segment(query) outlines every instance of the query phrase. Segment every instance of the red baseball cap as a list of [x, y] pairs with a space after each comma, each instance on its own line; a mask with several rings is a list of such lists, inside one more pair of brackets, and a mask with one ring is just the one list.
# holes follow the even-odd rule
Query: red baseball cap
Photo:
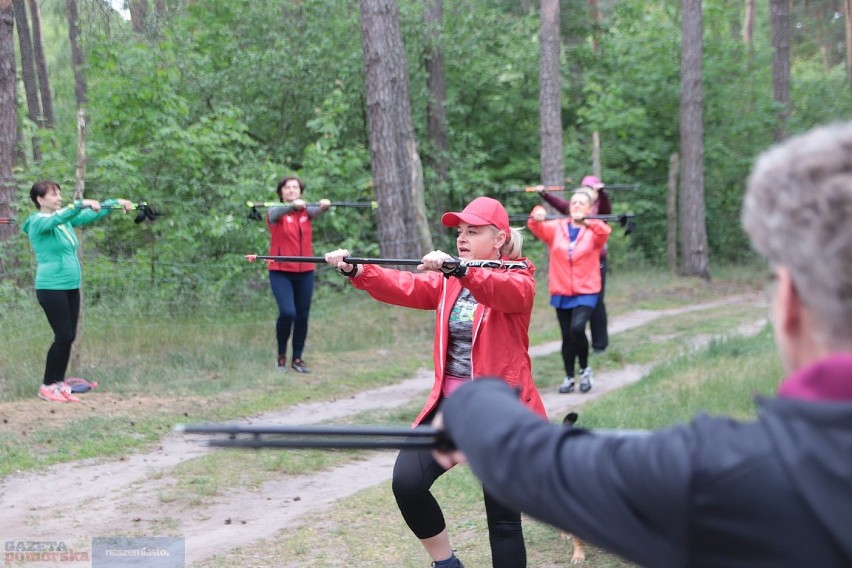
[[507, 237], [510, 231], [509, 220], [508, 215], [503, 205], [498, 201], [489, 197], [478, 197], [469, 203], [462, 212], [448, 212], [443, 215], [441, 219], [442, 224], [447, 227], [456, 227], [462, 222], [475, 226], [492, 225], [506, 232]]
[[605, 186], [597, 176], [590, 175], [586, 176], [582, 179], [581, 186], [585, 186], [590, 187], [594, 189], [598, 189]]

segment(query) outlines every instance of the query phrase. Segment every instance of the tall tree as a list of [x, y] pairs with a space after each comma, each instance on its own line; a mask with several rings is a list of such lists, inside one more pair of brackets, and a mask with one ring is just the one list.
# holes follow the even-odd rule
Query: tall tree
[[[32, 45], [29, 25], [27, 17], [25, 0], [12, 0], [15, 22], [18, 28], [18, 34], [22, 75], [29, 119], [37, 126], [42, 127], [42, 116], [35, 70], [35, 60]], [[32, 145], [33, 159], [37, 162], [41, 161], [41, 153], [38, 138], [35, 134], [32, 138]]]
[[791, 109], [790, 88], [791, 66], [790, 33], [790, 11], [789, 0], [770, 0], [770, 17], [773, 54], [772, 74], [773, 98], [779, 108], [775, 136], [775, 141], [780, 141], [787, 137], [787, 124]]
[[148, 18], [149, 11], [148, 0], [129, 0], [129, 11], [132, 31], [138, 34], [143, 34], [146, 32], [148, 25]]
[[681, 186], [679, 200], [679, 224], [681, 243], [681, 274], [688, 276], [697, 276], [709, 280], [709, 255], [705, 219], [703, 146], [703, 89], [702, 85], [703, 31], [702, 0], [682, 0], [682, 23], [680, 117]]
[[742, 38], [744, 43], [751, 48], [753, 45], [753, 35], [755, 11], [755, 0], [745, 0], [745, 11], [742, 28]]
[[[11, 0], [0, 0], [0, 216], [7, 217], [11, 216], [11, 206], [15, 193], [15, 187], [13, 175], [17, 125], [17, 109], [15, 91], [16, 82], [14, 48], [14, 15]], [[0, 223], [0, 241], [7, 241], [16, 229], [11, 225]], [[0, 268], [3, 264], [4, 255], [0, 255]]]
[[32, 41], [39, 88], [41, 99], [41, 105], [43, 121], [44, 128], [53, 128], [54, 124], [54, 118], [52, 102], [52, 96], [43, 45], [40, 9], [37, 0], [28, 0], [29, 14], [32, 25]]
[[67, 17], [71, 52], [75, 87], [75, 95], [78, 108], [84, 106], [87, 101], [87, 85], [83, 67], [84, 65], [83, 53], [79, 41], [79, 19], [76, 0], [66, 0], [66, 13]]
[[[427, 106], [427, 135], [432, 147], [433, 156], [431, 162], [441, 182], [446, 182], [449, 169], [449, 140], [446, 101], [447, 94], [444, 53], [442, 42], [443, 14], [443, 0], [424, 0], [424, 15], [426, 39], [425, 65], [427, 76], [428, 101]], [[435, 192], [435, 202], [439, 209], [444, 209], [441, 200], [442, 192]]]
[[844, 30], [845, 28], [845, 44], [847, 81], [852, 82], [852, 0], [843, 0]]
[[593, 24], [592, 37], [593, 49], [596, 53], [599, 48], [598, 28], [602, 20], [602, 14], [599, 5], [598, 0], [587, 0]]
[[[600, 46], [599, 37], [599, 31], [602, 21], [602, 14], [597, 0], [588, 0], [592, 22], [592, 43], [594, 55], [598, 55]], [[601, 154], [600, 133], [597, 129], [592, 132], [592, 173], [600, 179], [603, 179], [601, 163]]]
[[418, 258], [432, 249], [431, 233], [426, 219], [423, 186], [422, 166], [417, 150], [410, 107], [406, 55], [402, 41], [398, 7], [395, 0], [360, 0], [360, 8], [363, 55], [365, 71], [367, 118], [373, 181], [379, 206], [378, 227], [380, 248], [383, 255], [391, 257]]
[[561, 100], [560, 41], [560, 11], [559, 0], [541, 0], [540, 35], [540, 81], [539, 92], [540, 106], [541, 182], [546, 185], [563, 185], [565, 180], [562, 131]]

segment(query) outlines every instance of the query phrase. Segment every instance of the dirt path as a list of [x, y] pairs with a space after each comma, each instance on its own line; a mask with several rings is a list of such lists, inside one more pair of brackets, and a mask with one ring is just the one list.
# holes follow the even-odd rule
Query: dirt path
[[[73, 550], [90, 550], [92, 537], [119, 534], [185, 534], [186, 565], [259, 539], [270, 538], [283, 529], [299, 525], [304, 515], [325, 510], [340, 499], [390, 479], [395, 452], [371, 452], [363, 459], [312, 475], [290, 476], [264, 483], [260, 491], [235, 490], [211, 499], [206, 505], [183, 509], [162, 504], [158, 496], [175, 483], [165, 472], [173, 466], [211, 451], [190, 436], [166, 435], [154, 450], [114, 460], [86, 460], [59, 465], [40, 472], [13, 475], [0, 482], [0, 537], [4, 542], [15, 541], [63, 542]], [[415, 378], [341, 400], [296, 405], [281, 412], [255, 417], [252, 422], [306, 425], [345, 417], [373, 409], [392, 408], [425, 398], [431, 381], [431, 371], [422, 371]], [[591, 393], [561, 395], [554, 392], [541, 392], [549, 415], [561, 415], [626, 384], [637, 381], [649, 370], [650, 366], [630, 365], [600, 377]], [[760, 296], [744, 295], [684, 308], [656, 311], [636, 311], [611, 319], [609, 329], [612, 335], [641, 326], [658, 318], [738, 303], [754, 305]], [[533, 347], [530, 351], [534, 358], [559, 351], [561, 343], [557, 341]], [[733, 332], [748, 335], [758, 332], [766, 322], [759, 320]], [[711, 337], [698, 337], [692, 342], [695, 347], [708, 343]], [[91, 562], [62, 562], [63, 566], [91, 566]], [[26, 563], [30, 566], [56, 566], [52, 563]], [[62, 497], [46, 499], [46, 495]]]

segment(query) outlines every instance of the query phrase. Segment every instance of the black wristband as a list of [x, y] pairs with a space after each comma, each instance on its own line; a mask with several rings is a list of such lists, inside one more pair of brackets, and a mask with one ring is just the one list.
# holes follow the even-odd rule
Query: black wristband
[[338, 269], [339, 274], [351, 278], [357, 275], [358, 271], [358, 265], [353, 265], [352, 269], [348, 271], [345, 271], [339, 268]]
[[453, 268], [441, 269], [445, 277], [448, 278], [452, 277], [461, 278], [465, 276], [467, 271], [467, 267], [458, 256], [453, 258], [456, 264]]

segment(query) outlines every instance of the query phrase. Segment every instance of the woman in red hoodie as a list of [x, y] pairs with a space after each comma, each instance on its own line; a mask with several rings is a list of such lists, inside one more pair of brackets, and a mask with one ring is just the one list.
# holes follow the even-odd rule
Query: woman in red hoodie
[[[433, 251], [423, 257], [417, 273], [383, 268], [376, 265], [351, 265], [343, 261], [350, 252], [339, 250], [326, 254], [326, 260], [350, 279], [353, 285], [381, 301], [401, 306], [435, 311], [434, 383], [426, 404], [414, 421], [414, 426], [430, 423], [441, 401], [463, 383], [481, 378], [499, 376], [516, 389], [523, 403], [544, 417], [544, 407], [532, 378], [528, 333], [535, 292], [534, 267], [529, 261], [526, 268], [514, 269], [466, 267], [457, 260], [520, 259], [523, 240], [519, 230], [510, 228], [508, 216], [502, 204], [488, 196], [474, 199], [462, 212], [444, 213], [442, 225], [457, 228], [457, 258], [441, 251]], [[402, 450], [397, 458], [393, 475], [393, 491], [401, 512], [410, 529], [420, 540], [437, 568], [461, 568], [462, 564], [453, 553], [441, 508], [428, 489], [445, 470], [434, 461], [430, 450]], [[526, 560], [520, 513], [503, 507], [486, 492], [484, 498], [494, 568], [525, 568]]]
[[[278, 306], [279, 314], [276, 324], [276, 332], [278, 347], [277, 368], [281, 371], [287, 371], [286, 357], [288, 344], [292, 329], [292, 369], [300, 373], [309, 373], [310, 370], [302, 358], [308, 330], [308, 322], [314, 284], [315, 265], [311, 263], [281, 262], [269, 262], [270, 286]], [[305, 187], [303, 180], [295, 176], [287, 176], [278, 183], [277, 192], [282, 204], [268, 208], [266, 219], [270, 234], [270, 256], [312, 256], [312, 220], [329, 209], [330, 201], [322, 198], [317, 205], [309, 205], [301, 198]]]
[[549, 288], [551, 295], [551, 305], [555, 307], [562, 334], [562, 356], [566, 375], [559, 389], [560, 393], [573, 392], [575, 387], [574, 373], [575, 361], [579, 359], [580, 381], [580, 392], [588, 392], [593, 386], [593, 373], [588, 365], [589, 345], [585, 328], [598, 301], [601, 287], [600, 255], [612, 229], [603, 221], [585, 218], [592, 214], [593, 198], [585, 191], [579, 190], [571, 196], [569, 208], [570, 217], [546, 221], [546, 209], [539, 205], [532, 210], [527, 225], [531, 232], [549, 246], [550, 256]]

